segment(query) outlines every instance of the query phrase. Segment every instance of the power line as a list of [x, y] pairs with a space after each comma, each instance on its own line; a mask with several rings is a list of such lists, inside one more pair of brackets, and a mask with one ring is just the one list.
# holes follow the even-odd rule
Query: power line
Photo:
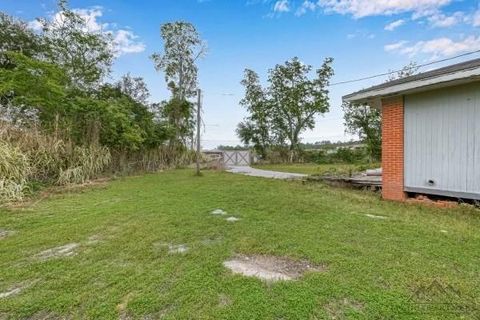
[[[400, 70], [402, 69], [398, 70], [391, 71], [384, 73], [366, 77], [355, 79], [342, 81], [330, 84], [329, 87], [334, 86], [351, 83], [363, 81], [385, 76], [397, 73], [403, 70]], [[422, 68], [428, 66], [451, 60], [470, 55], [480, 52], [480, 50], [476, 50], [474, 51], [473, 51], [462, 54], [452, 57], [434, 61], [427, 63], [416, 66], [419, 68]]]
[[[329, 87], [352, 83], [373, 79], [386, 76], [400, 72], [403, 69], [400, 69], [387, 72], [355, 79], [348, 80], [331, 83]], [[421, 68], [440, 63], [452, 60], [471, 55], [478, 53], [480, 53], [480, 50], [476, 50], [474, 51], [468, 52], [451, 57], [433, 61], [428, 63], [417, 65], [418, 68]], [[237, 96], [233, 93], [227, 93], [209, 93], [214, 95], [229, 96]]]

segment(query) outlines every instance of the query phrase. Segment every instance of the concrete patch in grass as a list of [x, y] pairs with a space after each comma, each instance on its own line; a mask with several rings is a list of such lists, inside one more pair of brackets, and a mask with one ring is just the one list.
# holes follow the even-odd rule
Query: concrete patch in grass
[[21, 293], [25, 288], [26, 287], [19, 286], [15, 286], [10, 288], [6, 291], [2, 292], [0, 292], [0, 299], [8, 298], [8, 297], [17, 295]]
[[57, 258], [73, 256], [77, 254], [76, 250], [80, 245], [77, 243], [70, 243], [65, 245], [45, 250], [35, 255], [35, 258], [42, 260], [45, 260]]
[[169, 254], [183, 254], [189, 251], [189, 247], [185, 244], [178, 244], [160, 243], [155, 243], [154, 246], [158, 248], [167, 248]]
[[387, 217], [383, 216], [369, 214], [365, 214], [365, 216], [370, 218], [373, 219], [385, 220], [388, 219]]
[[212, 211], [211, 214], [214, 215], [226, 215], [227, 213], [227, 212], [221, 209], [216, 209]]
[[1, 240], [15, 233], [14, 232], [14, 231], [3, 229], [0, 228], [0, 240]]
[[184, 244], [181, 244], [177, 245], [169, 245], [168, 248], [169, 249], [168, 252], [172, 254], [181, 254], [185, 253], [190, 249]]
[[17, 284], [9, 288], [5, 291], [4, 292], [0, 292], [0, 299], [3, 299], [18, 295], [19, 294], [30, 287], [34, 285], [37, 281], [36, 279], [35, 281], [31, 281], [22, 283], [21, 284]]
[[250, 277], [256, 277], [268, 281], [285, 281], [297, 279], [307, 272], [321, 272], [325, 271], [325, 266], [316, 266], [304, 260], [297, 261], [281, 257], [258, 255], [249, 256], [239, 255], [232, 259], [224, 262], [224, 266], [229, 269], [234, 273]]
[[93, 235], [89, 237], [86, 242], [87, 245], [95, 245], [99, 243], [100, 242], [101, 242], [102, 237], [98, 235]]

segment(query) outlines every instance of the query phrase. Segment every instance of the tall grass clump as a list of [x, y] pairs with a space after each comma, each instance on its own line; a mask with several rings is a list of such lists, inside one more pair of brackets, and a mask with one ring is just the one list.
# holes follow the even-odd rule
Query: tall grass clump
[[31, 172], [31, 169], [28, 158], [20, 149], [6, 142], [0, 141], [0, 202], [20, 200], [25, 196], [25, 193], [28, 189], [28, 178]]
[[80, 146], [58, 138], [54, 135], [46, 134], [34, 127], [28, 128], [20, 128], [5, 122], [0, 122], [0, 202], [4, 202], [20, 200], [24, 197], [29, 185], [36, 183], [44, 185], [56, 185], [81, 184], [97, 177], [107, 169], [111, 161], [111, 155], [108, 148], [94, 145], [88, 146]]
[[0, 203], [20, 200], [24, 198], [31, 186], [39, 186], [79, 184], [83, 184], [104, 174], [119, 174], [126, 175], [141, 172], [154, 172], [168, 169], [186, 167], [195, 161], [196, 153], [183, 147], [161, 146], [138, 150], [116, 150], [110, 151], [108, 147], [93, 143], [89, 145], [76, 144], [67, 138], [62, 139], [59, 132], [50, 133], [40, 129], [36, 126], [17, 126], [9, 122], [0, 120]]
[[167, 146], [159, 146], [161, 147], [138, 151], [116, 151], [113, 153], [112, 162], [110, 167], [112, 172], [127, 174], [138, 172], [154, 172], [162, 170], [185, 167], [191, 164], [195, 161], [196, 154], [195, 151]]
[[60, 168], [59, 176], [57, 182], [58, 185], [77, 184], [82, 184], [98, 176], [111, 162], [111, 155], [108, 148], [99, 146], [90, 146], [86, 147], [76, 147], [74, 148], [70, 158], [67, 159], [68, 167], [64, 170]]
[[134, 151], [115, 150], [111, 152], [109, 148], [97, 144], [85, 145], [78, 145], [67, 139], [60, 139], [57, 134], [46, 133], [34, 126], [28, 127], [19, 127], [4, 121], [0, 121], [0, 202], [20, 200], [24, 197], [28, 190], [30, 185], [56, 185], [83, 184], [104, 174], [111, 173], [130, 174], [138, 172], [150, 172], [187, 166], [194, 162], [196, 155], [193, 151], [182, 148], [166, 146]]

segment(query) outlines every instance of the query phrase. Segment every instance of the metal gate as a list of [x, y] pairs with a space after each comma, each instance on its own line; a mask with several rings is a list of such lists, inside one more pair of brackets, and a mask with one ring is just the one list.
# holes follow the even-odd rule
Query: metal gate
[[227, 166], [249, 166], [251, 162], [250, 151], [224, 151], [223, 153], [223, 157], [224, 165]]

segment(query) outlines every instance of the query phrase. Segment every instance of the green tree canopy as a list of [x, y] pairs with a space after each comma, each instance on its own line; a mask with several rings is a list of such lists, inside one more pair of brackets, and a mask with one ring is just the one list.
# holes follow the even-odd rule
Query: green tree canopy
[[[366, 145], [368, 155], [371, 161], [377, 161], [381, 160], [382, 135], [381, 134], [381, 111], [366, 104], [359, 105], [346, 102], [341, 105], [344, 112], [344, 124], [348, 133], [358, 136]], [[390, 74], [387, 81], [391, 81], [413, 75], [418, 72], [418, 66], [414, 61], [399, 70]]]
[[114, 56], [113, 47], [113, 41], [110, 34], [100, 31], [89, 30], [87, 22], [76, 12], [70, 9], [66, 0], [59, 0], [58, 5], [58, 13], [51, 19], [41, 18], [39, 20], [43, 26], [43, 38], [46, 44], [47, 48], [46, 56], [50, 62], [57, 64], [66, 70], [71, 78], [74, 86], [81, 89], [91, 89], [97, 87], [104, 78], [110, 71]]
[[164, 44], [164, 53], [156, 53], [151, 56], [157, 70], [164, 72], [166, 83], [172, 94], [170, 101], [162, 103], [162, 114], [174, 134], [170, 140], [170, 145], [185, 146], [188, 139], [193, 145], [194, 128], [195, 124], [194, 111], [194, 104], [187, 100], [196, 94], [198, 78], [198, 70], [197, 61], [206, 54], [206, 44], [201, 38], [195, 27], [190, 23], [181, 21], [166, 23], [161, 26], [161, 34]]
[[320, 68], [316, 70], [314, 79], [309, 77], [313, 66], [303, 64], [297, 57], [278, 65], [269, 71], [268, 87], [263, 89], [259, 83], [258, 75], [250, 70], [245, 70], [245, 79], [241, 82], [245, 87], [245, 96], [240, 103], [249, 111], [249, 116], [238, 126], [237, 133], [244, 143], [253, 142], [257, 150], [265, 150], [268, 144], [287, 146], [290, 152], [291, 162], [298, 155], [300, 144], [300, 135], [308, 129], [313, 129], [315, 125], [315, 116], [329, 111], [328, 89], [329, 81], [333, 74], [331, 65], [334, 60], [328, 57]]

